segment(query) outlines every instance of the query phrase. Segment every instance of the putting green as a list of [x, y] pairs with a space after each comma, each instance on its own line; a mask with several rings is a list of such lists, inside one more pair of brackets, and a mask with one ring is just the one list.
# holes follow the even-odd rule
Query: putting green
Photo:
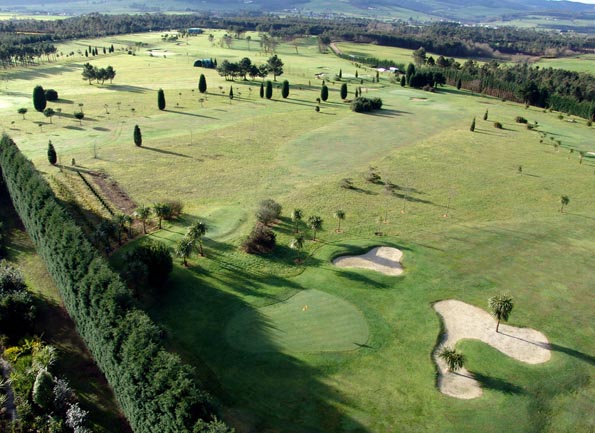
[[237, 349], [250, 352], [272, 352], [276, 351], [317, 352], [346, 351], [353, 350], [366, 343], [369, 333], [367, 323], [362, 313], [350, 303], [340, 298], [318, 290], [304, 290], [285, 301], [255, 310], [243, 310], [233, 317], [226, 329], [226, 337], [229, 344]]

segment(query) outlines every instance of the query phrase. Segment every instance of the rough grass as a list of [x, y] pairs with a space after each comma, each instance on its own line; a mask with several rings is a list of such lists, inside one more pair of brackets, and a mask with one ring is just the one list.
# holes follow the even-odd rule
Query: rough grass
[[[189, 269], [176, 265], [168, 287], [148, 308], [151, 315], [165, 328], [168, 344], [194, 366], [209, 389], [219, 398], [226, 418], [242, 431], [344, 432], [425, 431], [450, 432], [555, 432], [585, 422], [572, 407], [587, 407], [593, 394], [595, 331], [592, 319], [595, 237], [591, 228], [595, 211], [592, 186], [594, 167], [591, 157], [579, 164], [578, 151], [593, 151], [592, 131], [581, 118], [574, 124], [558, 118], [558, 114], [445, 88], [433, 94], [389, 84], [384, 76], [378, 84], [367, 81], [373, 72], [361, 69], [369, 94], [383, 98], [383, 110], [373, 115], [354, 114], [338, 98], [339, 83], [331, 84], [331, 97], [318, 114], [313, 111], [320, 87], [315, 72], [354, 71], [354, 64], [317, 51], [315, 40], [301, 40], [298, 55], [292, 45], [280, 45], [279, 54], [286, 65], [285, 77], [292, 85], [289, 99], [260, 100], [257, 83], [222, 81], [214, 71], [191, 68], [194, 56], [237, 60], [247, 55], [260, 64], [268, 57], [258, 53], [258, 42], [235, 41], [232, 49], [211, 47], [205, 36], [189, 39], [189, 45], [163, 44], [155, 33], [94, 40], [91, 45], [124, 47], [137, 41], [178, 53], [164, 58], [122, 53], [92, 61], [98, 65], [112, 64], [118, 72], [114, 85], [90, 86], [79, 78], [83, 59], [8, 73], [3, 88], [2, 124], [43, 172], [54, 173], [45, 156], [49, 137], [65, 162], [74, 157], [82, 167], [105, 170], [139, 203], [149, 204], [162, 198], [178, 198], [186, 204], [184, 216], [150, 236], [173, 246], [195, 218], [204, 218], [210, 228], [205, 239], [206, 258], [191, 257]], [[476, 342], [461, 343], [469, 367], [484, 384], [485, 396], [474, 402], [456, 401], [437, 392], [431, 354], [441, 329], [430, 303], [451, 297], [484, 308], [489, 297], [501, 292], [510, 293], [516, 301], [510, 324], [538, 329], [554, 343], [552, 360], [540, 366], [524, 366]], [[239, 314], [258, 315], [261, 309], [313, 288], [354, 305], [363, 315], [370, 331], [367, 346], [351, 352], [316, 353], [279, 351], [253, 354], [230, 346], [226, 338], [227, 325]], [[335, 269], [330, 260], [340, 254], [355, 254], [378, 244], [403, 249], [407, 274], [398, 280], [362, 271]], [[279, 245], [274, 254], [262, 257], [246, 255], [238, 247], [252, 225], [257, 201], [271, 197], [283, 205], [283, 217], [274, 227]], [[31, 107], [30, 92], [36, 82], [59, 90], [64, 114], [73, 112], [81, 102], [89, 118], [82, 123], [67, 117], [43, 125], [43, 134], [33, 121], [47, 121], [37, 113], [29, 112], [24, 122], [16, 112], [19, 106]], [[305, 263], [295, 266], [296, 252], [287, 247], [294, 233], [288, 216], [295, 206], [324, 218], [324, 227], [315, 243], [303, 223], [299, 228], [306, 236]], [[196, 88], [200, 72], [206, 74], [210, 92], [201, 108]], [[165, 88], [168, 111], [157, 111], [156, 90]], [[362, 176], [374, 165], [381, 176], [381, 183], [367, 183]], [[143, 148], [135, 148], [131, 134], [136, 123], [143, 131]], [[539, 124], [532, 132], [514, 121], [517, 115]], [[340, 208], [347, 213], [339, 234], [333, 212]], [[571, 197], [564, 214], [559, 212], [560, 195]], [[353, 190], [339, 187], [342, 178], [353, 178]], [[218, 87], [227, 92], [232, 83], [236, 97], [231, 103]], [[475, 133], [468, 132], [472, 117], [477, 117]], [[254, 323], [264, 337], [267, 323]], [[502, 122], [504, 129], [494, 130], [493, 121]], [[481, 120], [487, 107], [490, 121]], [[91, 41], [70, 43], [83, 47]]]

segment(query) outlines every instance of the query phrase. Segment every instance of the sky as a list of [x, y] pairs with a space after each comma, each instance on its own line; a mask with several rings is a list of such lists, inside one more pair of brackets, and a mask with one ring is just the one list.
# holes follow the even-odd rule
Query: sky
[[595, 6], [595, 0], [570, 0], [568, 1], [572, 1], [579, 2], [589, 4], [594, 4]]

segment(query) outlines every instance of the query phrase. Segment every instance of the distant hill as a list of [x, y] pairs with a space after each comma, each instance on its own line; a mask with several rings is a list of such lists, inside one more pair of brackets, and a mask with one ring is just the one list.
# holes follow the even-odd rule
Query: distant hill
[[35, 0], [23, 3], [12, 0], [0, 0], [0, 11], [6, 12], [59, 14], [76, 15], [92, 12], [111, 13], [163, 12], [170, 11], [233, 11], [290, 12], [308, 15], [342, 15], [372, 17], [382, 19], [409, 19], [417, 21], [425, 21], [441, 19], [468, 22], [475, 22], [497, 20], [516, 20], [537, 15], [546, 19], [563, 20], [572, 26], [574, 20], [586, 20], [582, 24], [573, 24], [578, 26], [592, 26], [595, 34], [595, 5], [566, 1], [539, 0], [336, 0], [332, 3], [327, 0], [146, 0]]

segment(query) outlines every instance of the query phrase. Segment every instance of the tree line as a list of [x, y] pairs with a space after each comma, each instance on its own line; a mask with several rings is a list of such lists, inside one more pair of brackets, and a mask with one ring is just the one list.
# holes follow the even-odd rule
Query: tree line
[[15, 208], [44, 261], [79, 332], [114, 391], [117, 399], [135, 433], [168, 432], [230, 432], [214, 416], [210, 397], [196, 382], [193, 370], [182, 362], [178, 356], [165, 350], [162, 341], [162, 331], [145, 313], [134, 307], [131, 292], [87, 239], [80, 228], [58, 201], [47, 183], [6, 134], [0, 142], [0, 169]]

